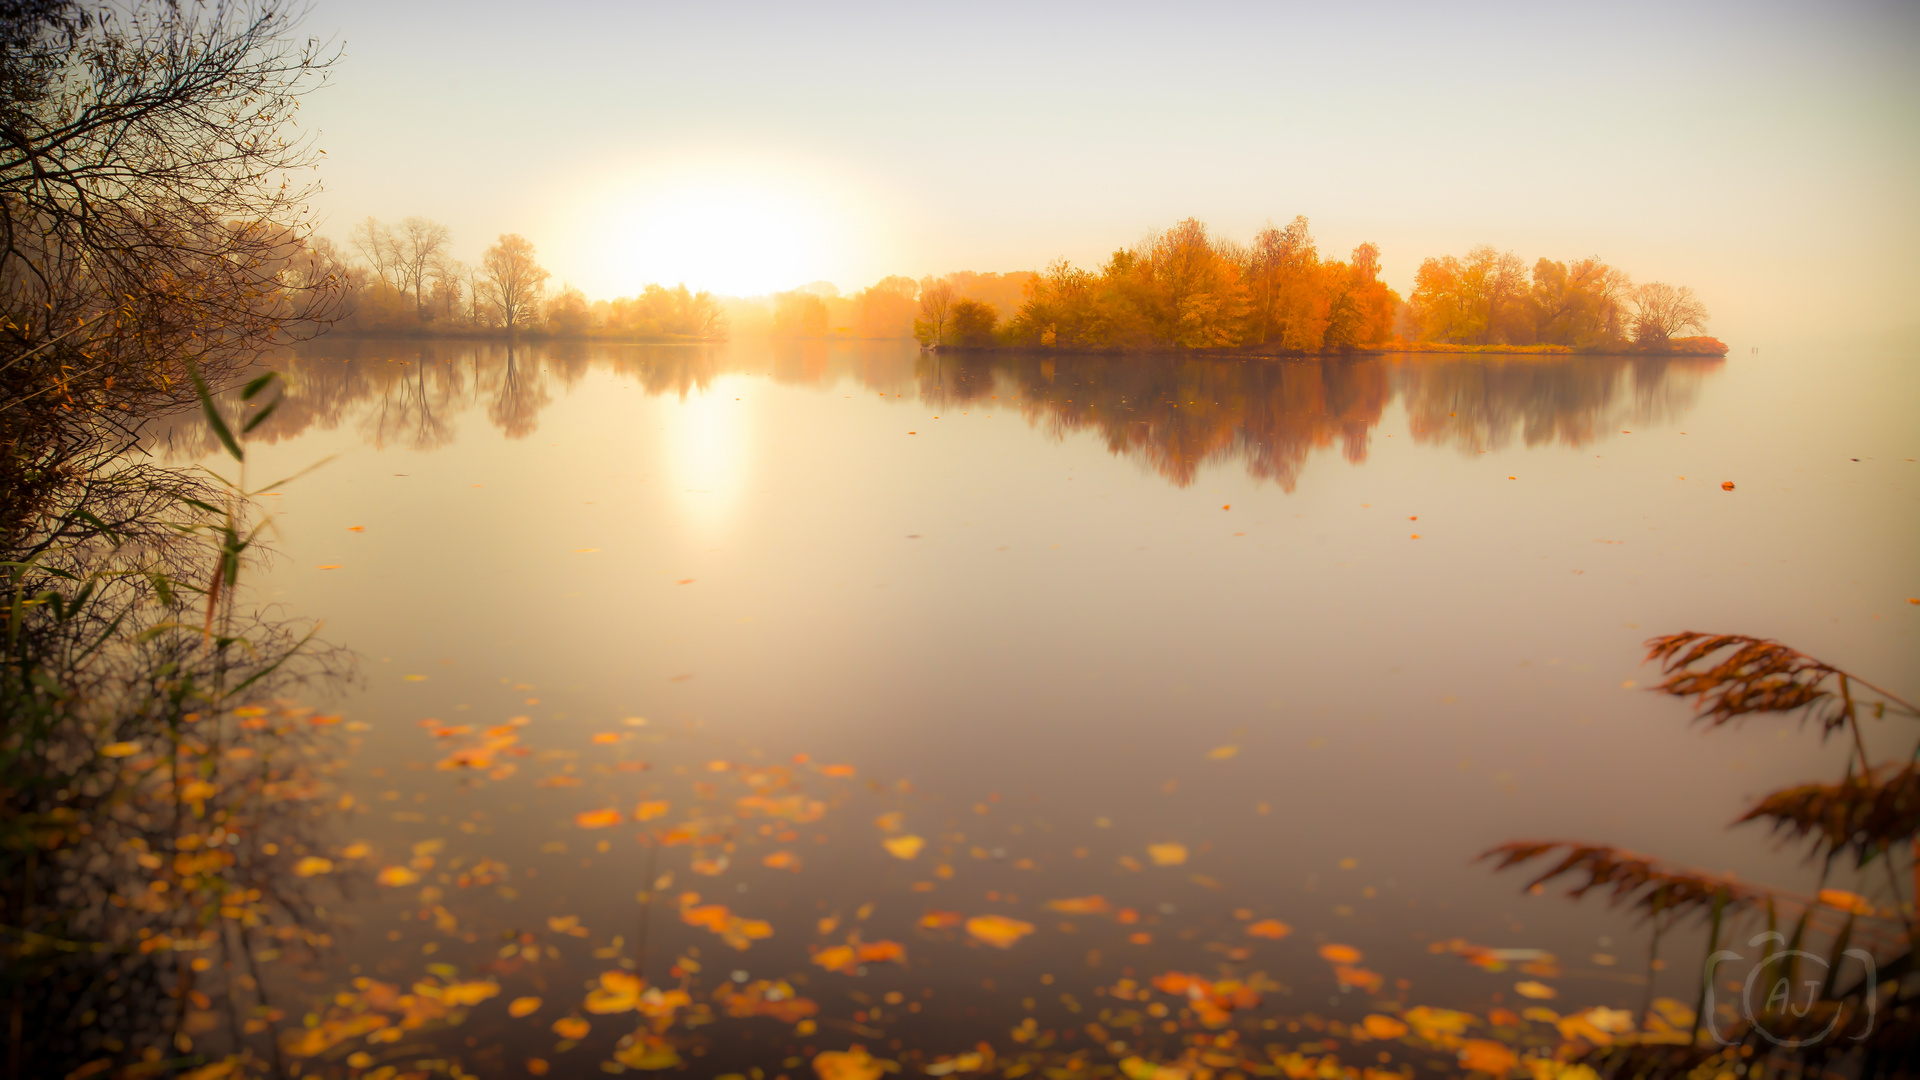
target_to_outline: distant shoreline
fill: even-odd
[[[1436,342],[1393,342],[1317,351],[1292,351],[1231,347],[1135,350],[1104,349],[1100,350],[1005,344],[923,346],[923,351],[957,355],[990,354],[1052,356],[1178,355],[1214,359],[1304,360],[1364,356],[1435,354],[1449,356],[1600,356],[1725,357],[1730,348],[1718,339],[1703,336],[1671,339],[1660,344],[1581,349],[1563,345],[1482,345]],[[683,345],[725,345],[731,338],[660,335],[637,335],[614,332],[558,333],[543,329],[514,330],[484,329],[395,331],[391,330],[330,329],[303,341],[344,340],[587,342],[606,344]],[[800,342],[911,341],[907,338],[867,338],[842,335],[818,336],[768,336],[768,340]]]
[[[707,337],[688,335],[652,335],[625,333],[614,331],[593,331],[582,333],[558,333],[545,329],[468,328],[445,330],[426,328],[401,329],[328,328],[303,341],[336,340],[406,340],[421,341],[444,340],[483,341],[584,341],[619,344],[723,344],[728,337]]]
[[[1179,355],[1219,359],[1321,359],[1357,356],[1414,354],[1521,356],[1598,356],[1725,357],[1730,347],[1713,337],[1674,338],[1657,344],[1581,349],[1563,345],[1479,345],[1436,342],[1391,342],[1332,350],[1294,351],[1248,349],[1232,347],[1152,350],[1156,355]],[[1132,354],[1123,350],[1081,350],[1013,345],[960,346],[944,344],[930,347],[926,351],[957,354],[998,353],[1052,356],[1116,356]]]

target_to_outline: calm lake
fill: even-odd
[[[635,1017],[580,1011],[599,974],[627,968],[712,1008],[679,1046],[694,1071],[803,1075],[811,1052],[859,1043],[889,1058],[1079,1048],[1104,1060],[1185,1039],[1116,989],[1171,971],[1256,982],[1273,1041],[1315,1052],[1318,1017],[1351,1024],[1383,1005],[1519,1009],[1518,979],[1551,984],[1551,1008],[1637,1007],[1644,993],[1646,930],[1592,897],[1577,904],[1473,860],[1519,837],[1607,841],[1682,864],[1810,892],[1815,869],[1734,819],[1767,790],[1840,773],[1845,749],[1781,719],[1707,733],[1640,662],[1649,636],[1688,629],[1766,635],[1920,698],[1920,368],[1908,353],[1746,350],[1725,360],[1411,356],[1287,362],[934,356],[898,342],[636,346],[319,342],[285,363],[288,402],[254,433],[248,474],[259,482],[333,459],[266,498],[277,556],[252,591],[360,656],[358,679],[306,701],[344,717],[355,741],[341,844],[361,841],[366,879],[340,896],[340,969],[312,993],[353,978],[497,982],[462,1025],[410,1047],[521,1075],[527,1057],[571,1076],[607,1062]],[[819,1004],[816,1015],[730,1015],[714,990],[768,980]],[[1692,1003],[1704,933],[1674,934],[1656,992]],[[1529,974],[1434,945],[1453,941],[1553,954]],[[182,423],[159,440],[168,460],[216,459],[204,430]],[[1317,950],[1333,943],[1358,951],[1344,975]],[[374,885],[373,872],[408,866],[405,885]],[[1829,884],[1871,892],[1846,869]]]

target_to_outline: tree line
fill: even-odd
[[[1247,244],[1223,238],[1191,217],[1113,254],[1096,270],[1059,260],[1042,272],[984,273],[965,271],[918,279],[894,275],[848,296],[824,280],[767,297],[731,298],[650,284],[637,297],[592,301],[571,285],[549,292],[550,275],[525,237],[505,233],[472,265],[451,256],[449,229],[424,217],[410,217],[391,227],[370,217],[353,228],[345,248],[318,237],[303,254],[310,279],[341,282],[340,326],[364,333],[520,331],[568,337],[604,335],[660,339],[713,339],[732,334],[789,338],[918,339],[923,345],[965,348],[1013,347],[1092,352],[1229,348],[1268,354],[1312,354],[1395,348],[1725,352],[1712,338],[1676,346],[1677,338],[1706,330],[1707,310],[1690,288],[1657,282],[1636,286],[1628,274],[1594,256],[1563,262],[1540,257],[1530,269],[1517,255],[1488,246],[1423,260],[1405,299],[1381,280],[1381,250],[1364,242],[1342,259],[1322,257],[1305,217],[1263,229]]]
[[[1304,216],[1282,228],[1268,226],[1247,245],[1225,240],[1191,217],[1111,256],[1097,271],[1059,261],[1027,280],[1023,300],[1003,323],[1001,306],[968,295],[958,281],[924,282],[913,332],[922,344],[974,348],[1005,346],[1083,351],[1215,348],[1308,354],[1421,343],[1457,347],[1560,347],[1582,351],[1663,350],[1684,334],[1706,329],[1707,310],[1690,289],[1656,282],[1636,287],[1626,273],[1593,257],[1566,263],[1541,258],[1530,272],[1516,255],[1480,245],[1463,258],[1450,255],[1423,260],[1412,295],[1404,299],[1379,279],[1380,250],[1371,243],[1360,244],[1346,260],[1322,259]],[[1725,352],[1715,341],[1705,351]]]
[[[348,331],[372,334],[523,332],[561,336],[613,335],[657,339],[713,339],[724,335],[726,318],[721,302],[709,292],[649,283],[637,296],[592,301],[570,284],[550,291],[551,273],[539,263],[535,246],[520,234],[502,234],[473,265],[452,256],[450,229],[425,217],[413,216],[389,226],[370,216],[352,228],[345,249],[327,237],[313,237],[307,257],[313,275],[339,283],[341,298],[334,325]]]

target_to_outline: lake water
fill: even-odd
[[[644,974],[704,1002],[728,979],[792,979],[818,1016],[718,1020],[676,1045],[706,1065],[799,1075],[814,1048],[936,1058],[991,1043],[998,1054],[1177,1052],[1185,1035],[1113,1014],[1117,981],[1176,971],[1266,981],[1261,1017],[1353,1020],[1389,1004],[1518,1009],[1515,970],[1485,971],[1433,942],[1547,950],[1556,1010],[1640,1002],[1646,930],[1600,904],[1522,894],[1525,878],[1472,861],[1492,845],[1522,837],[1604,840],[1676,862],[1806,891],[1814,871],[1734,818],[1766,790],[1840,773],[1842,750],[1781,719],[1705,734],[1680,702],[1645,692],[1644,639],[1684,628],[1770,636],[1919,698],[1920,369],[1909,354],[1770,350],[1718,360],[1403,356],[1305,362],[929,356],[904,343],[553,346],[325,342],[287,362],[288,403],[255,433],[248,467],[257,481],[336,458],[268,498],[279,556],[253,589],[361,656],[359,682],[317,702],[353,721],[355,813],[340,838],[368,843],[365,869],[415,862],[419,885],[357,888],[341,900],[343,970],[409,985],[435,963],[502,988],[431,1045],[484,1071],[539,1056],[564,1073],[593,1070],[635,1018],[579,1013],[586,979],[635,959],[642,891],[655,878]],[[744,952],[678,914],[715,902],[773,929]],[[1657,991],[1691,1002],[1703,934],[1677,934]],[[1004,951],[927,913],[996,914],[1034,927]],[[836,973],[817,958],[853,933],[907,949]],[[1351,945],[1382,982],[1345,987],[1318,947]],[[212,450],[196,427],[165,436],[176,461]],[[1323,1038],[1314,1025],[1271,1019],[1282,1045]],[[594,1026],[558,1050],[552,1022],[578,1013]],[[1095,895],[1107,913],[1063,913],[1048,902]],[[617,809],[619,825],[583,829],[576,814]],[[535,1016],[509,1018],[507,1000],[542,996]],[[683,823],[694,844],[642,844]],[[1279,940],[1245,932],[1268,918],[1292,928]],[[646,799],[672,808],[640,824]]]

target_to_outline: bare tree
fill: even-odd
[[[472,272],[462,261],[448,257],[444,251],[436,255],[427,272],[432,284],[431,294],[435,297],[440,310],[440,317],[451,320],[462,305],[467,292],[466,281]]]
[[[350,230],[349,245],[363,260],[381,282],[403,291],[397,240],[392,230],[370,216]]]
[[[392,249],[398,265],[401,291],[411,286],[415,296],[417,314],[425,317],[424,286],[434,264],[445,253],[450,241],[450,233],[446,226],[419,216],[412,216],[403,220],[392,236]]]
[[[482,326],[485,315],[484,283],[477,269],[465,263],[457,263],[457,281],[464,289],[467,300],[469,324],[475,328]]]
[[[538,319],[541,300],[549,273],[536,262],[534,245],[519,234],[503,234],[497,243],[487,250],[482,261],[484,275],[480,282],[486,298],[509,331]]]
[[[71,440],[90,441],[194,395],[185,368],[190,360],[216,376],[249,361],[301,315],[324,312],[333,284],[328,274],[302,287],[288,271],[311,235],[306,212],[317,151],[288,129],[303,94],[321,82],[336,54],[327,44],[293,36],[301,9],[294,0],[205,5],[156,0],[28,0],[0,5],[0,367],[0,486],[6,489],[0,534],[17,525],[39,485],[63,483],[58,460]]]
[[[1653,282],[1637,288],[1632,292],[1634,333],[1637,342],[1662,342],[1691,330],[1704,330],[1708,319],[1708,312],[1689,287]]]

